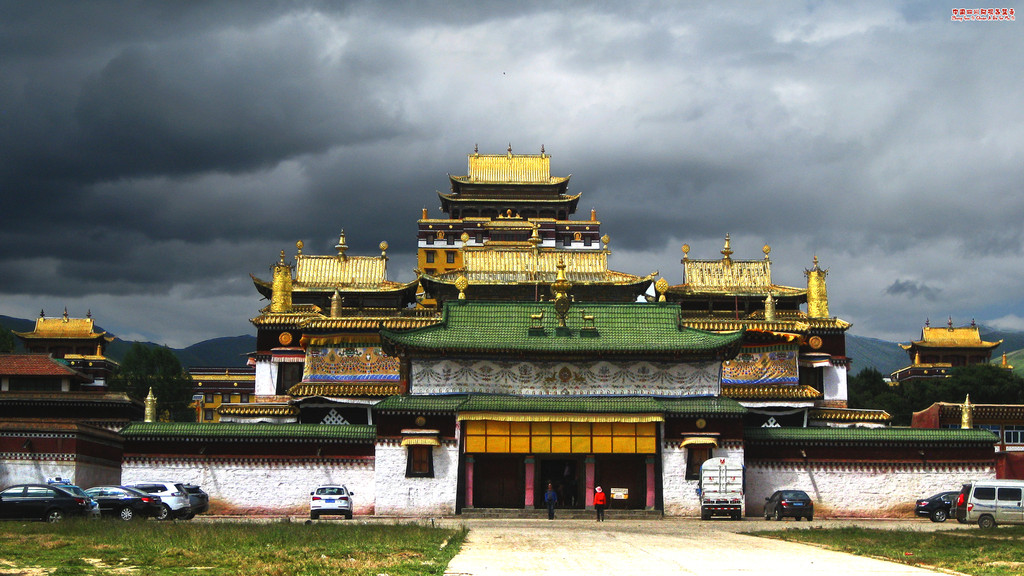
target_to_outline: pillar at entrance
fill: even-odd
[[[524,504],[526,509],[534,508],[535,480],[535,459],[532,455],[525,458],[525,491]]]
[[[653,510],[655,507],[655,476],[654,457],[646,457],[646,510]]]
[[[585,490],[585,503],[586,509],[593,509],[593,496],[595,484],[595,455],[588,455],[585,460],[585,479],[586,483]]]
[[[465,483],[465,508],[473,508],[473,486],[474,456],[466,456],[465,463],[466,482]]]

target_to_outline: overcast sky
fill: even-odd
[[[478,144],[481,153],[538,153],[543,144],[556,176],[572,175],[569,192],[581,193],[580,218],[595,208],[612,245],[611,268],[641,275],[657,270],[673,284],[681,282],[680,245],[691,244],[691,258],[718,258],[727,232],[737,259],[760,259],[763,244],[771,245],[774,283],[802,287],[814,254],[827,269],[831,313],[853,323],[852,334],[901,341],[917,338],[926,318],[934,325],[980,323],[1007,329],[1024,329],[1024,260],[1022,254],[1024,155],[1024,22],[951,22],[951,9],[968,3],[914,2],[655,3],[618,1],[605,3],[517,2],[1,2],[0,24],[0,314],[21,317],[93,314],[99,324],[116,336],[183,347],[208,338],[256,333],[249,321],[264,305],[248,274],[265,278],[283,248],[290,257],[301,239],[307,253],[331,253],[343,227],[353,254],[374,255],[382,239],[390,244],[389,278],[412,280],[417,222],[422,208],[441,218],[436,191],[448,191],[448,174],[467,174],[467,156]]]

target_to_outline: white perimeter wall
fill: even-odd
[[[831,366],[823,371],[823,385],[824,389],[823,393],[825,402],[846,402],[848,399],[848,389],[847,382],[848,371],[846,367],[842,366]]]
[[[353,493],[354,514],[374,514],[374,468],[372,459],[363,460],[288,462],[178,460],[126,461],[122,467],[122,483],[127,484],[150,480],[166,480],[200,485],[210,496],[212,510],[230,513],[274,513],[309,514],[309,493],[317,486],[323,484],[344,484]]]
[[[758,515],[763,513],[764,499],[779,489],[797,489],[806,491],[814,502],[816,513],[828,516],[881,517],[904,513],[912,513],[916,499],[929,496],[942,491],[956,490],[968,480],[996,478],[993,466],[952,466],[917,464],[842,465],[838,464],[756,464],[747,466],[747,514]]]
[[[65,458],[57,459],[36,458],[30,459],[6,459],[0,459],[0,488],[15,484],[30,483],[45,483],[48,479],[59,477],[69,480],[73,484],[86,488],[99,485],[110,484],[116,485],[120,483],[120,469],[114,466],[73,460]]]
[[[454,444],[433,447],[434,478],[406,478],[407,450],[396,441],[376,444],[376,514],[381,515],[417,516],[450,515],[455,513],[458,481],[458,446]]]

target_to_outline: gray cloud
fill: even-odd
[[[814,254],[829,268],[831,312],[855,323],[854,333],[905,341],[928,316],[991,319],[1006,329],[1024,316],[1016,288],[1024,280],[1019,223],[1024,213],[1019,187],[1024,127],[1019,108],[1024,81],[1010,70],[1023,41],[1011,23],[952,23],[947,9],[928,3],[786,3],[763,7],[745,4],[593,3],[271,2],[10,4],[0,25],[0,243],[0,314],[34,317],[41,307],[60,310],[67,301],[92,310],[102,324],[178,345],[245,330],[262,303],[247,274],[264,275],[282,249],[291,254],[298,239],[312,252],[328,253],[344,227],[354,253],[374,254],[381,239],[389,241],[392,278],[411,280],[419,209],[438,217],[436,191],[448,189],[447,174],[463,174],[474,144],[483,152],[537,152],[544,144],[556,175],[572,174],[571,191],[583,193],[581,212],[595,207],[612,244],[615,269],[679,278],[679,244],[691,243],[693,257],[717,257],[725,233],[731,233],[736,257],[759,258],[762,244],[771,244],[776,282],[799,286]]]

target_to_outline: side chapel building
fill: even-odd
[[[387,279],[387,242],[378,256],[350,256],[343,231],[332,255],[305,255],[301,241],[292,260],[282,251],[267,280],[253,275],[254,287],[271,302],[251,320],[258,332],[249,401],[222,396],[209,420],[195,423],[135,423],[124,429],[123,481],[169,476],[203,485],[223,508],[251,511],[267,505],[260,493],[271,490],[283,509],[302,511],[312,485],[344,481],[356,494],[356,513],[391,515],[463,514],[483,509],[534,510],[549,482],[560,492],[563,507],[590,508],[594,486],[603,485],[612,494],[611,508],[677,515],[697,514],[697,467],[708,457],[732,457],[745,462],[748,513],[760,513],[764,497],[780,487],[806,489],[823,513],[862,514],[865,494],[871,494],[876,510],[894,509],[967,478],[991,477],[993,436],[984,430],[890,428],[886,412],[847,408],[845,333],[850,324],[829,314],[824,271],[815,257],[804,289],[774,284],[768,245],[758,259],[734,259],[729,235],[720,259],[693,259],[684,245],[682,284],[671,285],[655,271],[642,277],[609,269],[610,241],[592,210],[588,218],[574,219],[580,195],[568,192],[569,177],[552,176],[549,154],[512,154],[503,155],[469,154],[467,176],[449,176],[450,193],[438,193],[446,217],[430,218],[424,209],[417,231],[419,278],[404,284]],[[241,481],[266,490],[235,491]]]

